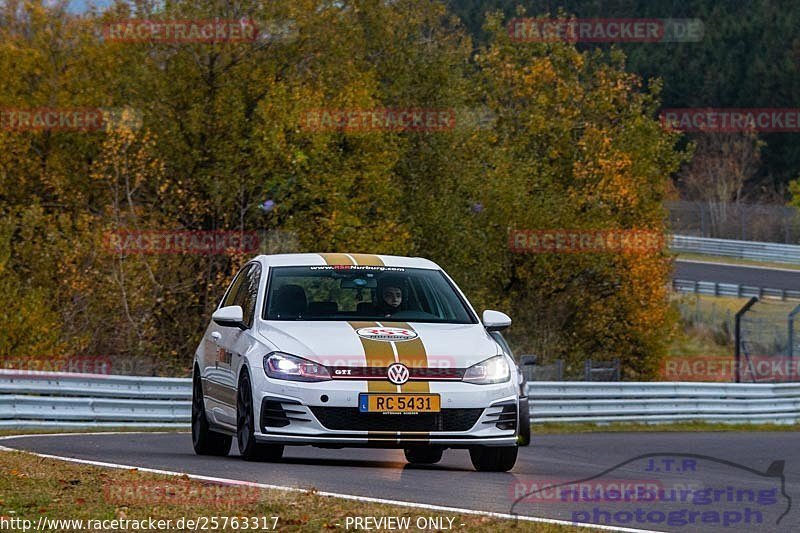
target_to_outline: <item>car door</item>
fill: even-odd
[[[231,387],[236,390],[239,372],[244,356],[251,348],[255,341],[253,330],[256,311],[256,306],[261,278],[262,268],[259,263],[251,263],[238,290],[233,304],[241,307],[243,311],[243,324],[241,328],[229,328],[229,334],[225,337],[226,363],[226,370],[229,374],[229,382]]]
[[[204,395],[206,399],[206,411],[214,423],[234,429],[236,424],[236,386],[234,372],[233,348],[241,336],[242,328],[233,326],[222,326],[212,321],[206,333],[204,341],[206,345],[206,362]],[[246,289],[250,284],[249,278],[255,264],[251,263],[247,265],[238,273],[220,304],[220,308],[235,305],[240,305],[244,302]]]

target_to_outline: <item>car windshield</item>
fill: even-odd
[[[331,266],[271,267],[266,301],[263,316],[267,320],[366,320],[370,321],[391,320],[418,322],[469,324],[478,322],[453,286],[441,271],[425,269],[371,266],[335,265]]]

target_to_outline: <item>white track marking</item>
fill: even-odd
[[[605,525],[573,522],[569,521],[522,515],[515,515],[461,508],[394,500],[306,489],[223,478],[120,464],[80,459],[39,453],[0,446],[0,452],[11,452],[16,451],[44,458],[69,462],[105,468],[131,470],[168,476],[184,476],[195,480],[235,486],[243,486],[288,492],[312,493],[319,496],[363,502],[397,506],[418,509],[483,516],[502,519],[514,519],[530,522],[589,528],[600,530],[636,533],[664,533],[659,531],[609,526]],[[176,432],[96,432],[92,433],[32,434],[15,435],[0,437],[0,440],[35,437],[45,437],[83,435],[154,434]]]

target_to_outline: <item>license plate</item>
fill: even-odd
[[[408,414],[414,414],[422,412],[440,412],[440,396],[437,394],[359,394],[359,408],[360,412],[401,413]]]

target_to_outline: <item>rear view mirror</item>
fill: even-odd
[[[375,288],[377,287],[377,281],[375,278],[359,277],[354,278],[348,278],[342,279],[340,283],[340,287],[346,289],[352,289]]]
[[[217,324],[224,327],[238,327],[243,329],[243,312],[242,307],[235,305],[220,308],[212,314],[212,320]]]

